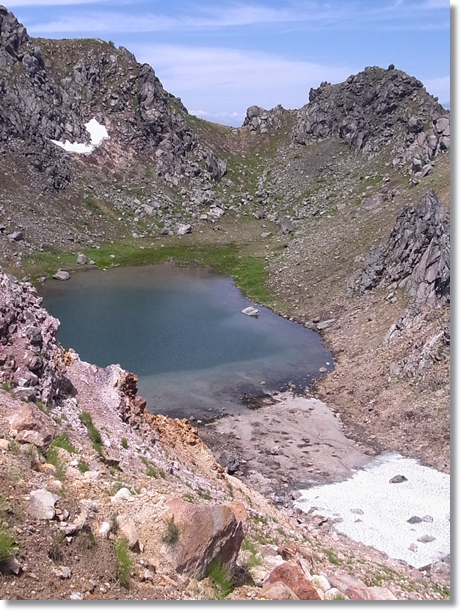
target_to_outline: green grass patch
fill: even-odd
[[[128,544],[125,538],[115,541],[115,551],[117,559],[116,576],[119,583],[122,587],[127,588],[129,587],[130,574],[133,563],[133,561],[130,555]]]
[[[156,467],[154,464],[143,457],[141,457],[142,464],[143,463],[146,467],[146,474],[150,477],[157,478],[158,475]]]
[[[261,556],[256,545],[247,537],[243,541],[241,546],[241,550],[246,551],[250,553],[245,563],[245,567],[249,570],[255,567],[262,565],[263,561]]]
[[[17,550],[17,546],[15,545],[15,541],[8,530],[0,524],[0,565],[6,562],[13,557]]]
[[[232,277],[237,285],[247,297],[262,304],[270,304],[273,299],[265,284],[268,274],[264,257],[246,256],[240,256],[238,245],[230,244],[220,248],[214,245],[191,246],[183,244],[173,244],[164,246],[148,247],[141,249],[133,243],[121,243],[117,245],[103,246],[99,249],[87,249],[82,252],[100,268],[109,268],[116,264],[122,266],[131,266],[152,265],[169,261],[183,267],[189,266],[209,268],[221,275]],[[67,269],[77,268],[75,253],[44,252],[35,254],[30,258],[23,258],[23,270],[29,274],[33,279],[44,275],[51,277],[58,268]]]
[[[124,436],[121,441],[121,445],[124,449],[128,449],[128,442],[126,438]]]
[[[92,448],[97,452],[100,457],[104,459],[101,434],[93,424],[92,419],[90,413],[84,411],[79,415],[79,419],[83,425],[87,428],[87,432],[92,443]]]
[[[88,472],[90,469],[89,465],[86,461],[80,460],[82,461],[79,461],[77,466],[78,470],[82,473]]]
[[[207,573],[209,578],[213,580],[215,594],[217,599],[225,599],[232,591],[234,587],[230,573],[227,567],[218,561],[213,561],[210,565]]]
[[[197,489],[197,494],[201,497],[206,500],[210,500],[211,499],[211,495],[205,490],[199,486]]]
[[[62,448],[71,453],[76,453],[77,451],[76,449],[69,440],[68,434],[65,432],[56,438],[51,442],[50,447],[57,447]]]
[[[330,563],[334,564],[335,565],[339,565],[340,561],[337,556],[332,550],[328,549],[323,549],[323,551]]]

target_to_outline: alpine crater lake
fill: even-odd
[[[258,316],[246,316],[241,310],[256,305],[243,296],[232,280],[203,269],[175,267],[169,263],[149,266],[92,270],[72,275],[65,283],[54,280],[45,283],[40,289],[46,309],[60,321],[59,340],[66,349],[72,348],[86,361],[103,367],[116,362],[139,377],[139,394],[146,399],[149,412],[180,418],[208,419],[245,410],[244,397],[285,390],[290,382],[291,388],[301,390],[310,385],[319,374],[320,367],[330,371],[334,365],[332,355],[323,346],[320,336],[313,331],[277,315],[270,310],[258,305]]]

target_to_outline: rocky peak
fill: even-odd
[[[439,153],[449,148],[449,113],[433,97],[428,94],[420,81],[390,65],[387,70],[377,67],[368,67],[363,71],[349,77],[345,82],[335,85],[325,82],[309,92],[309,103],[299,110],[293,137],[295,144],[306,145],[335,136],[347,142],[353,151],[371,159],[377,155],[386,147],[390,147],[394,154],[394,166],[408,164],[409,171],[413,173],[419,172]]]
[[[29,39],[26,28],[20,24],[14,15],[7,10],[5,6],[0,5],[0,67],[7,65],[11,65],[16,61],[21,61],[22,55],[19,48]]]
[[[166,92],[151,66],[138,63],[133,55],[123,47],[117,49],[112,45],[100,40],[63,40],[31,39],[13,14],[2,8],[0,12],[0,144],[8,141],[8,149],[26,155],[32,168],[45,174],[47,186],[56,189],[64,189],[72,179],[72,157],[56,147],[50,140],[87,143],[90,137],[84,125],[94,117],[108,129],[113,143],[125,152],[125,162],[132,156],[148,155],[151,162],[157,166],[157,173],[168,183],[177,185],[183,176],[194,177],[197,173],[196,164],[202,166],[204,180],[219,180],[226,170],[225,162],[218,159],[213,151],[203,147],[186,122],[187,111],[181,101]]]

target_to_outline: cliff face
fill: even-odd
[[[423,197],[416,208],[406,207],[400,214],[386,244],[374,246],[366,259],[360,276],[350,283],[349,292],[353,292],[356,285],[360,294],[381,282],[404,288],[405,294],[418,304],[429,304],[433,306],[444,304],[450,301],[450,243],[449,222],[443,205],[434,192],[429,190]]]

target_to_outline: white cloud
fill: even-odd
[[[189,11],[176,11],[173,16],[169,11],[155,12],[144,10],[144,4],[129,14],[112,11],[94,11],[82,12],[78,17],[65,15],[52,20],[30,25],[29,29],[38,34],[47,34],[88,32],[161,32],[204,31],[251,26],[262,27],[272,25],[288,26],[309,31],[331,28],[336,30],[347,29],[357,29],[367,24],[382,24],[415,29],[428,29],[432,27],[449,27],[448,22],[428,21],[429,9],[439,9],[444,8],[440,0],[426,0],[422,2],[408,4],[402,1],[367,4],[359,2],[344,2],[336,4],[328,4],[317,2],[289,2],[286,8],[274,8],[262,5],[242,3],[213,7],[204,2],[188,6]],[[45,0],[41,2],[32,0],[12,0],[22,4],[72,4],[73,0]],[[91,3],[96,0],[74,0],[79,3]]]
[[[298,108],[307,103],[309,88],[318,87],[321,81],[340,82],[356,71],[346,66],[331,66],[289,59],[273,54],[224,48],[210,48],[163,45],[135,46],[131,48],[137,56],[138,60],[146,62],[153,66],[158,76],[166,89],[180,97],[189,109],[202,109],[190,112],[236,125],[240,125],[248,107],[254,104],[270,109],[280,103],[286,108]]]

